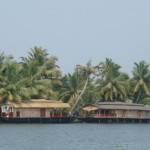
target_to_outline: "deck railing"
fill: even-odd
[[[50,116],[51,118],[56,117],[70,117],[70,114],[55,114],[51,113]]]
[[[84,117],[88,117],[99,118],[116,118],[116,114],[89,114],[91,115],[87,114],[83,114],[82,116]]]

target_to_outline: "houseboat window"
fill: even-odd
[[[3,112],[7,112],[8,110],[8,106],[4,106],[6,107],[3,107]]]
[[[124,117],[126,117],[126,111],[124,111],[123,114]]]
[[[50,109],[50,117],[54,117],[54,110],[52,109]]]
[[[63,116],[67,116],[68,114],[68,110],[69,109],[66,108],[62,109],[62,114]]]
[[[139,118],[142,118],[142,111],[139,111]]]
[[[93,110],[93,114],[98,114],[98,110]]]
[[[61,112],[61,110],[59,109],[54,109],[54,115],[56,116],[60,116]]]
[[[16,117],[20,117],[20,111],[17,111],[16,113]]]
[[[114,113],[114,111],[110,110],[102,110],[99,112],[103,115],[109,115]]]
[[[110,114],[110,110],[105,110],[105,114]]]
[[[13,112],[13,110],[12,106],[2,106],[1,109],[2,107],[2,112]]]
[[[105,114],[105,110],[101,110],[101,114]]]
[[[9,107],[8,112],[13,112],[13,108],[11,107]]]

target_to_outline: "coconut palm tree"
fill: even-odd
[[[53,57],[48,57],[47,54],[48,54],[45,49],[35,47],[33,50],[32,48],[30,53],[29,51],[29,55],[27,58],[23,57],[21,58],[22,60],[21,65],[22,63],[22,68],[21,72],[22,76],[22,83],[24,83],[24,86],[29,88],[29,93],[32,93],[31,98],[47,98],[45,99],[57,98],[58,92],[59,91],[55,91],[54,87],[59,86],[60,82],[61,72],[59,69],[59,66],[56,65],[57,57],[51,56]]]
[[[133,69],[133,76],[132,83],[134,87],[133,89],[134,97],[134,102],[139,103],[140,103],[141,100],[147,97],[145,96],[150,94],[150,72],[149,67],[150,65],[145,62],[146,61],[142,61],[138,63],[134,63],[135,65],[135,67]]]
[[[65,76],[62,80],[63,84],[62,91],[60,97],[64,102],[68,102],[72,105],[74,104],[76,100],[79,95],[80,91],[80,84],[81,86],[80,81],[78,74],[74,73],[75,74],[70,75],[72,74],[65,75]]]
[[[83,106],[87,104],[92,104],[98,101],[99,101],[99,95],[97,91],[97,88],[95,84],[94,79],[92,79],[90,78],[88,82],[88,86],[87,86],[85,91],[84,92],[82,96],[82,98],[79,102],[78,105],[81,106],[79,105]]]
[[[103,100],[108,101],[116,101],[120,100],[122,101],[127,99],[130,87],[129,82],[129,76],[126,74],[119,71],[119,70],[121,67],[117,64],[116,64],[110,59],[106,58],[106,61],[99,64],[99,68],[100,72],[101,75],[99,80],[98,81],[100,84],[98,88],[99,88],[100,92],[100,96],[101,96]]]
[[[92,60],[89,60],[86,65],[86,66],[77,65],[75,69],[75,71],[78,75],[80,78],[80,84],[83,84],[81,92],[76,101],[74,105],[72,106],[71,111],[71,113],[82,98],[82,96],[86,90],[87,87],[90,80],[88,79],[90,79],[90,75],[95,74],[96,74],[97,68],[95,65],[93,68],[91,61]]]
[[[60,70],[58,65],[56,65],[56,61],[58,60],[57,57],[52,56],[52,57],[47,58],[47,59],[42,66],[41,65],[39,69],[41,72],[42,78],[49,79],[57,79],[61,77],[62,75],[61,70]]]
[[[7,56],[9,57],[6,57],[0,69],[0,100],[3,101],[10,100],[17,101],[21,101],[22,97],[21,90],[25,91],[22,86],[21,86],[18,84],[20,77],[19,78],[20,70],[21,66],[15,61],[14,61],[12,56]]]
[[[1,67],[4,61],[6,56],[5,57],[4,52],[0,52],[0,67]]]
[[[38,66],[42,66],[45,62],[46,61],[48,56],[47,49],[43,49],[42,47],[38,47],[34,46],[36,47],[30,49],[30,52],[28,52],[28,60],[35,60]]]

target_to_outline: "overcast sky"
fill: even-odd
[[[130,74],[135,62],[143,60],[150,63],[150,0],[11,0],[0,0],[0,50],[5,52],[5,55],[12,54],[17,61],[19,57],[26,56],[28,51],[35,46],[40,46],[47,49],[50,55],[57,56],[59,60],[57,63],[60,67],[63,73],[72,73],[76,64],[85,65],[88,60],[92,58],[93,65],[97,65],[99,62],[104,61],[106,57],[111,58],[122,67],[122,71],[126,72]]]

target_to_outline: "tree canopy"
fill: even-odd
[[[48,99],[62,100],[62,101],[70,103],[71,106],[77,105],[76,110],[80,107],[88,103],[93,103],[99,101],[126,101],[130,100],[134,103],[150,104],[150,64],[144,61],[136,62],[133,65],[133,71],[132,69],[133,76],[131,77],[126,73],[121,71],[121,66],[113,61],[113,60],[107,57],[104,61],[100,61],[98,65],[92,67],[92,61],[90,60],[84,65],[76,65],[72,74],[70,73],[63,75],[61,69],[57,64],[58,58],[54,56],[49,55],[48,50],[41,47],[34,47],[29,50],[26,57],[21,57],[19,62],[15,61],[12,55],[6,56],[3,51],[0,54],[0,102],[13,101],[18,101],[20,102],[24,100],[37,99],[41,98]]]

